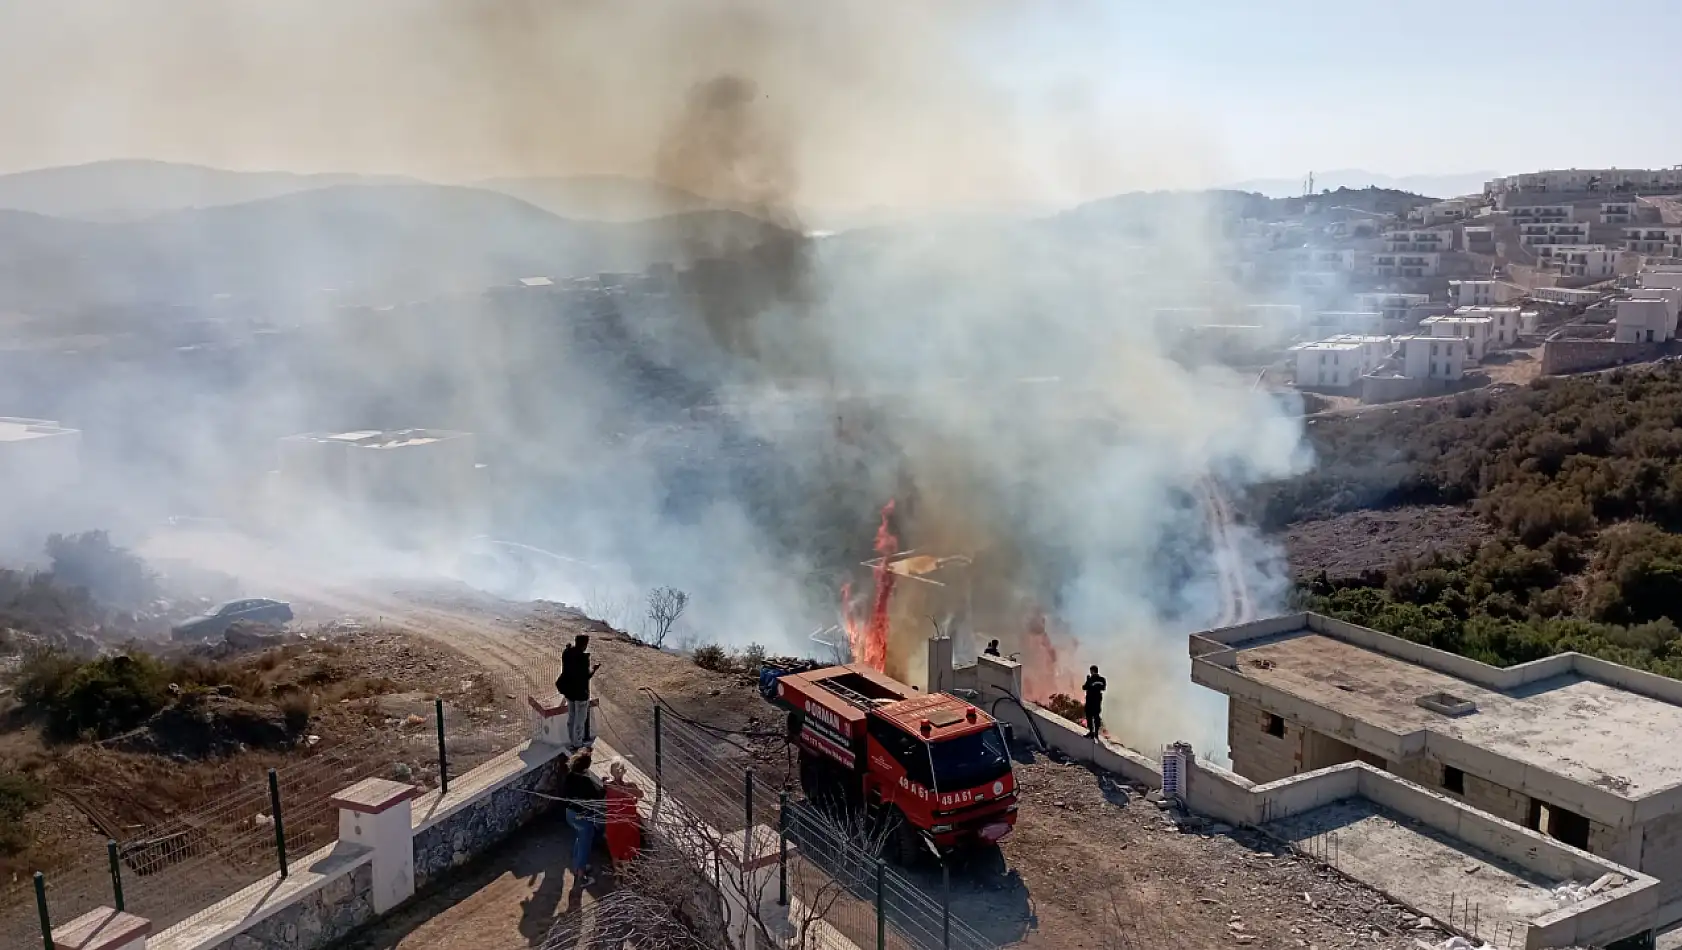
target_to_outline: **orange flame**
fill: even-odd
[[[1050,701],[1052,696],[1059,693],[1074,697],[1083,696],[1082,679],[1078,672],[1065,666],[1066,659],[1048,631],[1047,618],[1042,610],[1035,609],[1029,621],[1021,653],[1024,698],[1043,705]]]
[[[881,509],[881,518],[873,547],[879,559],[872,569],[875,593],[868,616],[862,618],[856,613],[851,582],[844,583],[841,592],[842,620],[854,661],[881,671],[886,664],[889,628],[888,610],[897,574],[888,567],[889,560],[898,550],[899,542],[889,526],[895,503],[892,499]]]

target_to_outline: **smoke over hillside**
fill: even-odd
[[[474,431],[493,472],[496,533],[591,561],[592,574],[553,578],[536,594],[579,602],[596,589],[635,591],[666,584],[690,591],[695,637],[808,652],[807,634],[839,619],[841,584],[858,580],[888,501],[901,548],[970,558],[965,623],[1014,647],[1042,623],[1069,674],[1097,662],[1110,674],[1114,731],[1142,744],[1178,736],[1219,743],[1218,719],[1186,707],[1184,632],[1223,616],[1199,484],[1211,478],[1235,485],[1285,475],[1301,464],[1298,427],[1284,407],[1233,370],[1175,362],[1152,310],[1219,291],[1218,235],[1199,214],[1154,222],[1144,238],[1062,220],[938,222],[817,238],[803,234],[806,208],[836,204],[1060,198],[1125,187],[1163,168],[1215,165],[1185,132],[1121,110],[1054,109],[1018,94],[980,51],[1032,8],[1014,3],[849,4],[516,2],[241,5],[176,1],[168,17],[75,2],[0,13],[0,77],[58,106],[0,104],[15,140],[46,142],[6,156],[8,163],[60,160],[117,142],[158,155],[249,166],[368,168],[442,177],[570,171],[643,175],[751,211],[767,223],[764,242],[709,249],[676,286],[642,297],[601,294],[613,332],[582,344],[539,294],[514,289],[353,313],[298,305],[299,352],[229,380],[141,370],[63,394],[87,429],[137,403],[204,422],[151,433],[150,462],[95,485],[105,510],[170,509],[236,483],[268,440],[292,431],[423,426]],[[919,673],[921,638],[958,613],[950,600],[924,610],[906,600],[894,617],[889,667]],[[1272,551],[1234,528],[1220,536],[1259,604],[1278,594]],[[310,248],[253,246],[253,266],[282,274]],[[379,551],[378,538],[344,538],[336,553]],[[77,71],[95,54],[105,61],[96,87]],[[377,553],[357,567],[390,569]]]

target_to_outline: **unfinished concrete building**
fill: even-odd
[[[287,526],[307,525],[313,521],[349,518],[387,539],[408,542],[470,534],[477,530],[482,502],[474,438],[471,433],[428,429],[298,434],[280,439],[276,486],[277,514]]]
[[[1490,814],[1660,879],[1658,925],[1682,919],[1682,758],[1672,745],[1682,732],[1682,682],[1571,652],[1503,669],[1316,614],[1297,614],[1192,636],[1193,681],[1230,697],[1229,739],[1234,772],[1261,783],[1350,762],[1366,762]]]

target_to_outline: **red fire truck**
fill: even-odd
[[[861,811],[875,819],[893,822],[893,851],[899,860],[910,863],[931,846],[940,855],[965,845],[997,842],[1010,831],[1016,819],[1017,797],[1008,745],[997,721],[967,701],[944,693],[922,694],[867,666],[844,665],[799,672],[782,672],[762,677],[762,687],[769,697],[789,710],[789,736],[799,747],[802,787],[809,800]]]

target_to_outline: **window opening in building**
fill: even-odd
[[[1266,729],[1268,734],[1275,737],[1284,737],[1284,721],[1279,715],[1269,714]]]
[[[1462,770],[1454,767],[1444,765],[1441,784],[1444,789],[1455,794],[1464,794],[1464,774]]]

